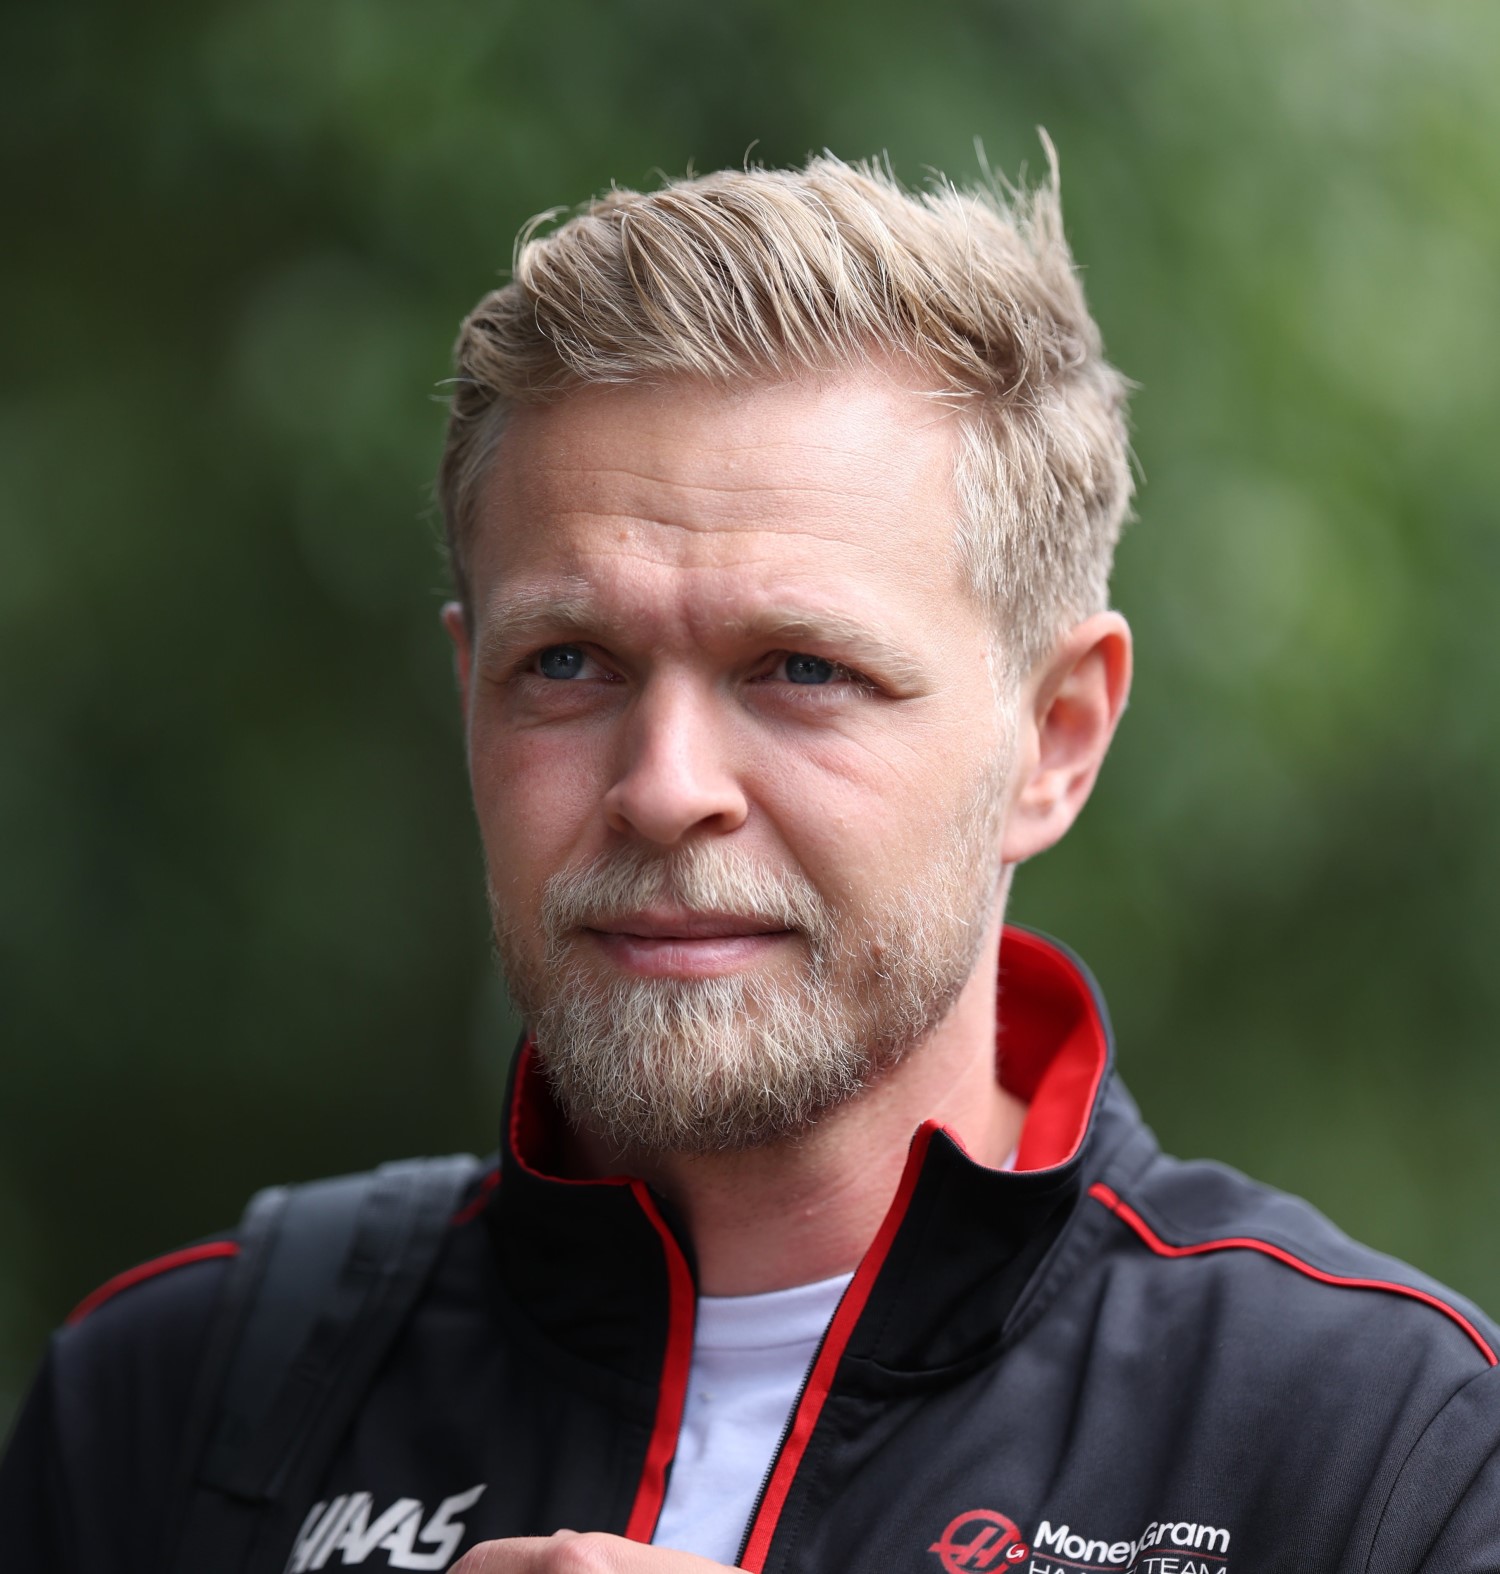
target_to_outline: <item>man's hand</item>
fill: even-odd
[[[614,1535],[561,1530],[548,1537],[511,1538],[483,1543],[470,1550],[449,1570],[449,1574],[702,1574],[725,1570],[726,1566],[692,1554],[644,1545]]]

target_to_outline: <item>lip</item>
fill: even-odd
[[[695,941],[736,937],[782,935],[789,932],[784,926],[758,917],[741,915],[663,910],[653,910],[613,918],[590,927],[595,934],[654,940],[680,940]]]
[[[654,911],[616,917],[582,932],[596,944],[614,966],[641,977],[704,978],[738,973],[762,963],[794,934],[790,930],[772,925],[764,919],[741,915]]]

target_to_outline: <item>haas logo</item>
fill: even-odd
[[[947,1574],[963,1574],[967,1571],[989,1571],[1020,1563],[1028,1557],[1029,1549],[1015,1524],[1003,1514],[986,1509],[978,1509],[963,1513],[953,1519],[929,1550],[938,1555]]]

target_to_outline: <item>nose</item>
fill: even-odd
[[[609,829],[669,847],[695,832],[729,833],[746,822],[748,800],[726,749],[724,721],[711,698],[685,681],[664,681],[647,687],[634,705],[624,735],[618,773],[603,800]]]

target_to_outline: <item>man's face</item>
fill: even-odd
[[[565,1109],[619,1148],[716,1149],[785,1138],[873,1080],[945,1016],[994,932],[1007,778],[1007,724],[987,667],[987,627],[954,553],[953,418],[887,374],[870,371],[723,392],[695,384],[591,390],[514,416],[495,459],[470,557],[473,648],[453,618],[467,705],[470,767],[502,963]]]

